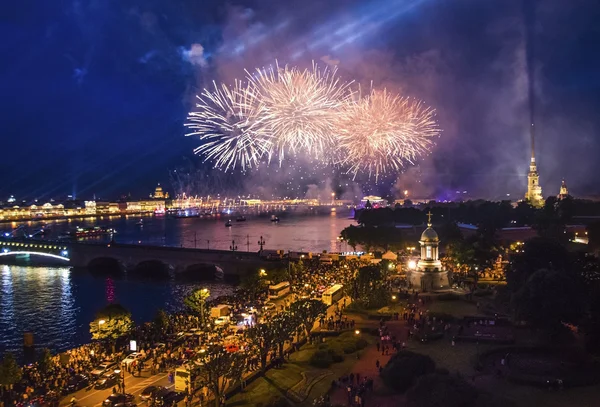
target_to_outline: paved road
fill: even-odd
[[[136,398],[136,403],[140,404],[141,401],[139,395],[144,388],[151,385],[158,385],[171,388],[174,386],[168,383],[167,373],[163,373],[156,375],[150,375],[149,372],[142,372],[142,377],[135,376],[134,377],[127,373],[125,373],[125,385],[126,393],[133,394]],[[64,398],[60,405],[63,406],[68,405],[70,400],[73,396],[77,399],[78,405],[82,406],[91,407],[101,406],[101,404],[112,392],[112,386],[107,389],[100,390],[92,389],[90,390],[84,389],[77,392]]]

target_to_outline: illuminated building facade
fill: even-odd
[[[531,156],[529,169],[528,176],[528,182],[527,191],[525,195],[525,199],[534,207],[542,207],[544,204],[544,200],[542,194],[542,190],[541,186],[539,182],[539,174],[537,170],[534,147],[535,146],[534,131],[533,123],[531,126]]]
[[[439,257],[439,237],[432,227],[431,218],[431,213],[427,213],[429,218],[427,228],[423,232],[419,241],[421,248],[420,258],[416,265],[416,268],[408,271],[407,276],[409,286],[420,291],[431,291],[448,288],[449,286],[448,273],[443,267]]]
[[[557,198],[562,200],[563,199],[567,198],[569,195],[566,183],[564,179],[563,178],[561,185]]]

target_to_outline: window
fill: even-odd
[[[426,246],[426,257],[427,259],[431,259],[432,257],[432,250],[431,246]]]

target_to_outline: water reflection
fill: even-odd
[[[193,290],[201,286],[210,289],[212,297],[232,293],[233,287],[221,283],[211,282],[203,283],[156,282],[94,277],[87,274],[76,274],[65,268],[0,266],[2,271],[0,282],[0,353],[11,351],[20,355],[22,351],[24,332],[33,332],[36,349],[47,347],[53,351],[62,351],[90,341],[89,324],[97,310],[112,302],[118,302],[131,312],[135,322],[140,323],[151,320],[160,308],[173,312],[183,308],[183,298]]]

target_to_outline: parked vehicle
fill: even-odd
[[[117,384],[119,376],[118,374],[113,371],[114,372],[107,372],[105,373],[99,378],[97,380],[94,387],[97,389],[103,389],[108,388]]]
[[[119,404],[133,402],[134,398],[135,397],[131,394],[127,393],[113,393],[104,400],[102,404],[103,407],[115,407]]]
[[[99,378],[100,376],[109,371],[113,371],[119,367],[117,363],[112,361],[105,361],[99,365],[93,370],[90,373],[91,377],[95,379]]]
[[[142,356],[142,355],[136,352],[134,352],[128,355],[122,360],[121,365],[125,364],[127,367],[136,360],[140,359]]]
[[[81,374],[77,374],[70,378],[64,390],[68,393],[72,393],[87,387],[89,386],[90,382],[89,378],[86,376]]]
[[[159,386],[148,386],[142,391],[140,395],[140,399],[144,401],[149,401],[155,394],[164,389],[165,389],[165,387]]]

